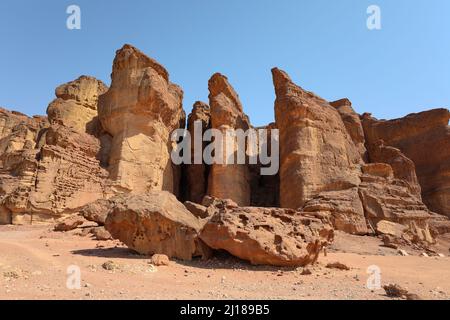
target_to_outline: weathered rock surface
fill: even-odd
[[[90,221],[95,222],[102,227],[104,225],[107,217],[111,209],[111,201],[104,199],[100,199],[90,203],[83,207],[80,211],[84,218]]]
[[[93,78],[83,77],[75,81],[59,87],[56,91],[59,98],[50,104],[49,110],[56,111],[50,117],[53,124],[49,125],[45,117],[37,117],[29,118],[20,114],[3,112],[3,138],[0,144],[4,146],[0,159],[1,163],[0,183],[1,187],[1,221],[15,224],[48,223],[67,215],[75,213],[83,206],[104,196],[104,183],[107,176],[106,170],[102,169],[98,157],[101,149],[100,140],[86,132],[88,125],[80,125],[81,118],[86,123],[94,121],[96,116],[92,113],[82,116],[88,105],[95,110],[99,91],[104,90],[104,85]],[[93,82],[98,89],[94,90],[90,87]]]
[[[366,218],[374,230],[378,222],[382,220],[386,220],[410,226],[415,225],[424,230],[424,232],[429,233],[428,225],[428,221],[431,217],[430,212],[418,197],[414,196],[409,189],[409,184],[403,180],[393,178],[393,169],[387,164],[378,163],[365,165],[363,168],[362,182],[359,188],[360,195],[364,209]]]
[[[105,182],[107,171],[101,167],[97,156],[100,150],[100,142],[94,136],[76,131],[71,128],[59,125],[52,125],[46,133],[46,144],[40,149],[39,165],[36,175],[35,185],[30,195],[29,202],[29,208],[34,214],[51,215],[58,214],[62,215],[74,213],[87,204],[103,197],[106,189]],[[25,211],[23,218],[28,218]]]
[[[363,160],[367,162],[367,152],[365,144],[365,139],[364,132],[361,121],[359,116],[352,107],[352,103],[347,99],[341,99],[330,103],[330,105],[336,108],[340,115],[349,134],[351,138],[358,150]]]
[[[363,115],[362,120],[367,143],[369,147],[377,144],[380,140],[384,141],[384,145],[398,148],[403,154],[414,162],[416,174],[421,187],[423,201],[432,211],[449,216],[450,216],[450,128],[448,125],[450,117],[450,112],[446,109],[437,109],[409,115],[403,118],[385,121],[376,119],[367,114]]]
[[[403,234],[408,228],[405,226],[401,224],[396,223],[389,221],[384,220],[380,220],[376,225],[376,230],[378,234],[394,236],[395,237],[400,238]]]
[[[164,254],[171,258],[189,260],[196,256],[206,256],[208,252],[207,248],[197,236],[204,224],[190,212],[171,193],[162,191],[151,191],[144,195],[122,195],[111,199],[113,206],[106,220],[105,227],[111,234],[113,238],[119,239],[132,249],[143,255]]]
[[[245,131],[250,128],[249,118],[243,112],[242,105],[237,94],[226,77],[216,72],[211,78],[208,83],[211,121],[211,127],[221,131],[223,135],[222,146],[227,151],[222,153],[222,164],[212,164],[210,170],[208,184],[208,195],[224,199],[231,199],[241,206],[249,206],[251,200],[250,177],[249,168],[247,164],[226,164],[228,160],[227,155],[234,157],[234,163],[236,163],[237,156],[237,152],[246,152],[246,150],[238,150],[237,146],[230,143],[227,147],[226,138],[226,131],[229,129],[241,129]],[[226,149],[228,146],[231,150]]]
[[[70,127],[80,132],[86,132],[94,135],[99,129],[97,105],[99,96],[107,91],[107,86],[100,81],[92,77],[82,76],[76,80],[60,86],[56,88],[55,92],[57,99],[50,103],[47,109],[48,118],[50,123],[61,124],[65,126]]]
[[[343,231],[350,234],[363,235],[367,234],[369,231],[365,217],[364,209],[359,196],[358,189],[357,187],[344,190],[322,192],[316,195],[313,199],[309,201],[303,206],[302,211],[319,214],[329,218],[332,224],[336,230]]]
[[[226,250],[233,255],[257,265],[294,266],[304,266],[316,261],[322,248],[333,240],[333,231],[332,227],[318,219],[290,209],[243,207],[222,207],[210,220],[204,227],[199,237],[211,248]]]
[[[360,154],[350,137],[338,111],[326,101],[305,90],[294,84],[284,71],[274,68],[272,72],[276,95],[275,110],[276,124],[280,131],[280,207],[295,208],[301,208],[308,201],[321,192],[343,190],[350,189],[359,185],[359,165],[362,161]]]
[[[126,45],[121,49],[117,51],[113,66],[111,87],[104,95],[100,96],[99,109],[99,116],[102,126],[112,137],[111,150],[109,160],[109,178],[114,181],[117,189],[135,193],[143,193],[154,190],[164,190],[177,194],[180,174],[172,163],[170,156],[172,145],[170,138],[173,131],[184,124],[185,116],[182,106],[183,91],[177,85],[170,83],[168,72],[157,62],[130,45]]]
[[[188,119],[187,128],[191,136],[191,164],[185,165],[186,185],[186,200],[200,204],[208,189],[208,184],[209,166],[206,165],[203,160],[203,151],[206,145],[202,138],[205,131],[211,127],[210,118],[210,107],[205,103],[198,101],[194,104],[191,114],[190,112]],[[195,122],[201,123],[200,132],[195,132]]]
[[[412,193],[421,200],[421,188],[418,181],[416,173],[415,168],[414,162],[405,156],[399,149],[389,146],[385,146],[383,141],[379,140],[378,142],[370,145],[369,146],[370,161],[374,163],[382,163],[389,164],[393,171],[393,175],[395,178],[403,180],[408,183],[409,188]]]
[[[71,231],[84,224],[86,221],[82,216],[78,215],[73,215],[60,221],[55,225],[54,230],[54,231],[61,232]]]

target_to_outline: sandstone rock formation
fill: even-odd
[[[403,118],[385,121],[376,119],[367,114],[363,115],[362,120],[366,138],[369,149],[381,140],[384,142],[384,145],[398,148],[403,154],[414,162],[416,173],[421,187],[423,200],[431,210],[445,215],[450,216],[450,128],[448,125],[450,117],[450,112],[446,109],[436,109],[428,111],[409,115]]]
[[[86,132],[94,135],[98,129],[98,115],[97,106],[99,96],[105,93],[108,88],[100,81],[92,77],[82,76],[76,80],[60,86],[56,88],[55,92],[57,99],[50,103],[47,109],[48,118],[50,123],[55,123],[70,127],[80,132]]]
[[[429,232],[428,227],[428,220],[431,216],[429,211],[425,205],[415,196],[409,191],[409,185],[405,180],[395,179],[391,165],[380,163],[364,165],[363,169],[362,182],[359,189],[367,221],[371,224],[374,229],[377,223],[382,220],[386,220],[410,226],[415,223],[427,233]]]
[[[144,195],[122,195],[111,199],[112,208],[106,219],[105,227],[115,239],[119,239],[132,249],[143,255],[164,254],[171,258],[190,260],[196,256],[207,256],[208,252],[207,248],[197,236],[203,225],[198,218],[192,215],[170,192],[150,191]]]
[[[185,167],[186,183],[186,193],[185,198],[196,203],[200,203],[207,192],[208,188],[208,184],[209,166],[206,165],[203,160],[203,151],[206,145],[203,139],[203,135],[206,130],[210,128],[210,107],[205,103],[198,101],[194,104],[191,114],[190,112],[188,119],[187,128],[191,136],[191,164],[187,164]],[[199,133],[195,132],[195,123],[201,124],[200,131]]]
[[[201,232],[200,237],[210,248],[226,250],[233,255],[257,265],[294,266],[304,266],[316,261],[322,248],[333,240],[333,230],[331,226],[324,223],[319,219],[288,209],[246,207],[248,208],[224,206],[210,219]]]
[[[126,45],[121,49],[117,51],[113,66],[111,86],[105,94],[100,96],[99,109],[99,116],[102,126],[112,137],[111,149],[109,159],[109,178],[115,182],[116,189],[136,193],[143,193],[154,190],[164,190],[178,194],[178,184],[180,177],[180,172],[174,167],[170,158],[172,147],[170,137],[174,129],[184,126],[185,116],[182,106],[183,91],[177,85],[170,83],[168,72],[157,62],[130,45]]]
[[[221,159],[222,164],[212,164],[210,170],[208,184],[208,194],[218,198],[231,199],[242,206],[246,206],[250,205],[251,197],[249,167],[245,164],[227,164],[227,154],[234,158],[234,163],[237,163],[237,152],[245,152],[248,150],[237,150],[237,147],[231,143],[227,145],[226,139],[226,133],[228,129],[241,129],[245,131],[249,129],[250,125],[248,117],[243,112],[242,105],[237,94],[229,83],[226,77],[216,72],[208,82],[210,106],[211,122],[211,127],[221,131],[223,135],[223,140],[222,144],[224,149]],[[228,146],[231,150],[226,149]]]
[[[89,125],[95,123],[96,113],[89,110],[96,110],[98,95],[105,87],[101,82],[89,77],[82,77],[68,84],[60,86],[56,91],[58,98],[50,104],[49,109],[51,122],[50,126],[45,117],[28,117],[16,114],[7,115],[9,120],[4,122],[3,132],[5,136],[0,144],[3,144],[1,184],[3,192],[1,202],[2,221],[15,224],[47,223],[63,216],[75,213],[83,206],[104,196],[104,181],[107,177],[107,173],[101,166],[98,157],[101,150],[100,140],[85,131],[95,128]]]
[[[341,99],[330,103],[330,105],[336,108],[340,115],[349,134],[351,138],[358,150],[363,160],[367,162],[367,152],[365,144],[365,139],[364,132],[361,121],[359,116],[352,107],[351,101],[347,99]]]
[[[308,201],[321,192],[345,190],[358,186],[360,181],[358,164],[362,162],[361,157],[350,136],[337,110],[324,100],[294,84],[284,71],[274,68],[272,72],[276,95],[275,110],[276,124],[280,131],[280,206],[288,208],[301,208]]]
[[[78,216],[95,222],[94,237],[101,239],[117,238],[142,254],[165,254],[170,257],[189,259],[196,256],[209,256],[210,248],[224,250],[253,263],[286,266],[304,265],[315,261],[321,248],[332,240],[332,227],[356,235],[379,234],[400,239],[406,243],[433,243],[433,236],[450,231],[448,218],[434,214],[430,211],[450,216],[450,111],[443,109],[433,110],[394,120],[378,120],[367,114],[360,117],[353,109],[348,99],[328,102],[294,84],[286,73],[276,68],[272,70],[276,96],[275,107],[276,122],[260,128],[280,130],[280,172],[272,176],[261,175],[262,163],[249,163],[250,148],[246,143],[244,150],[237,150],[235,145],[226,144],[224,156],[235,157],[243,151],[246,164],[231,164],[222,157],[223,163],[174,165],[170,158],[175,142],[170,141],[173,130],[185,127],[185,116],[182,106],[183,91],[170,82],[168,72],[158,63],[128,44],[116,52],[110,89],[95,78],[83,76],[56,89],[56,98],[47,108],[48,117],[32,117],[0,108],[0,224],[32,224],[58,221],[62,230],[79,226]],[[196,101],[188,120],[188,129],[191,134],[191,160],[195,160],[195,143],[200,143],[200,151],[210,151],[209,144],[199,140],[208,128],[224,134],[230,129],[246,130],[252,127],[237,94],[224,75],[216,73],[209,79],[209,105]],[[200,121],[200,132],[195,132],[194,121]],[[111,235],[101,226],[105,224]]]

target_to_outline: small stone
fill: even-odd
[[[114,262],[112,261],[108,261],[102,264],[103,269],[110,271],[117,270],[115,269],[119,269],[118,265]]]
[[[345,270],[350,270],[350,268],[346,265],[342,263],[338,262],[333,262],[335,263],[330,263],[326,265],[326,268],[332,269]]]
[[[151,260],[151,264],[155,265],[156,266],[168,266],[170,262],[170,261],[167,255],[161,254],[156,254],[152,256]]]
[[[306,268],[304,268],[301,273],[301,275],[311,275],[312,273],[310,269]]]
[[[397,298],[407,297],[408,291],[400,286],[396,284],[391,284],[383,286],[383,287],[388,297]]]

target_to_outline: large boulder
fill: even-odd
[[[117,51],[113,66],[111,87],[100,99],[98,111],[100,120],[103,127],[112,137],[111,149],[109,160],[109,178],[115,182],[117,189],[135,193],[143,193],[154,190],[165,190],[177,194],[180,175],[171,160],[172,143],[170,139],[172,132],[184,124],[185,116],[182,106],[183,92],[180,87],[170,82],[168,72],[157,62],[130,45],[126,45],[121,49]]]
[[[360,173],[359,165],[362,161],[360,153],[353,142],[344,124],[338,111],[325,100],[295,85],[284,71],[274,68],[272,72],[276,95],[275,108],[276,124],[280,131],[280,207],[295,208],[300,208],[321,192],[345,190],[358,186]]]
[[[112,237],[120,240],[130,248],[143,255],[164,254],[171,258],[177,258],[190,261],[195,256],[207,256],[208,249],[197,236],[204,223],[188,211],[171,193],[162,191],[151,191],[144,195],[120,195],[111,199],[112,208],[106,219],[105,228],[111,233]]]
[[[381,140],[384,141],[384,145],[397,148],[408,158],[414,162],[416,174],[421,187],[423,202],[433,211],[445,215],[450,216],[450,128],[448,125],[450,117],[450,112],[446,109],[436,109],[415,114],[411,114],[403,118],[391,120],[378,120],[374,118],[369,114],[363,114],[362,121],[369,150]]]
[[[225,250],[235,256],[248,261],[256,265],[293,266],[304,266],[314,262],[318,259],[321,249],[333,240],[333,230],[331,226],[314,217],[289,209],[246,207],[240,207],[229,205],[221,205],[203,229],[199,237],[211,248]]]

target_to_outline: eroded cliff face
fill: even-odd
[[[201,220],[192,239],[202,235],[201,228],[214,216],[208,226],[209,230],[219,230],[230,237],[230,243],[217,243],[206,230],[202,237],[214,248],[228,249],[236,254],[252,241],[280,241],[268,228],[260,238],[257,221],[273,221],[276,230],[291,235],[287,215],[297,222],[315,217],[319,230],[323,224],[353,234],[373,234],[381,220],[400,223],[414,229],[421,239],[430,240],[427,222],[430,217],[430,209],[449,216],[450,160],[448,110],[435,110],[390,121],[379,121],[367,115],[360,117],[353,109],[348,99],[329,102],[295,84],[284,71],[274,68],[272,72],[276,95],[275,108],[275,122],[263,128],[280,130],[280,172],[272,176],[260,175],[261,163],[249,164],[247,153],[246,164],[198,164],[174,165],[170,158],[174,145],[170,138],[174,130],[185,126],[185,116],[182,106],[183,91],[170,82],[168,72],[157,62],[130,45],[126,45],[116,52],[110,89],[94,78],[83,76],[56,89],[56,98],[48,107],[48,117],[28,117],[19,113],[0,109],[0,223],[28,224],[33,223],[46,223],[84,211],[87,204],[120,196],[141,202],[140,198],[152,193],[152,204],[163,198],[166,190],[187,203],[182,215]],[[217,73],[208,81],[209,103],[195,102],[186,126],[191,134],[191,161],[195,160],[194,140],[210,128],[225,134],[230,129],[248,130],[252,127],[237,94],[225,76]],[[303,259],[302,252],[296,259],[282,257],[283,262],[268,258],[262,262],[284,265],[306,263],[313,259]],[[241,244],[236,229],[248,220],[255,224],[248,238]],[[297,241],[286,236],[271,252],[260,253],[278,255],[277,250]],[[242,257],[256,263],[250,248]],[[201,153],[211,142],[200,141]],[[164,248],[156,244],[149,247],[149,252]],[[200,122],[200,133],[194,131],[195,120]],[[178,209],[181,204],[172,197],[170,202]],[[173,221],[177,222],[177,210],[173,210]],[[146,226],[135,225],[132,230],[140,230]],[[170,216],[171,205],[163,209]],[[236,148],[227,153],[236,157]],[[235,214],[247,217],[237,221]],[[207,196],[215,197],[210,205]],[[175,222],[174,233],[180,226]],[[223,229],[222,222],[229,224]]]
[[[191,162],[183,167],[185,181],[181,181],[185,184],[184,198],[195,203],[201,203],[204,197],[207,193],[208,187],[209,165],[206,164],[203,159],[203,152],[206,146],[206,142],[202,140],[205,131],[211,128],[211,117],[209,105],[198,100],[194,105],[187,122],[187,130],[189,131],[191,138]],[[197,122],[198,130],[195,126]]]
[[[444,215],[450,216],[450,129],[449,125],[450,113],[447,109],[436,109],[406,116],[403,118],[385,121],[376,119],[365,113],[362,118],[367,143],[369,150],[375,148],[379,143],[396,148],[413,162],[421,190],[423,201],[431,210]],[[407,172],[402,175],[413,176]],[[414,177],[408,179],[414,180]],[[408,167],[412,167],[411,163]]]
[[[349,189],[359,185],[359,165],[362,161],[359,153],[352,141],[338,112],[326,101],[305,90],[294,84],[285,72],[275,68],[272,72],[276,95],[275,108],[276,124],[280,131],[280,206],[288,208],[300,208],[317,194],[321,192]]]
[[[115,182],[115,188],[126,192],[143,193],[153,190],[163,190],[178,194],[178,187],[180,176],[179,170],[173,166],[170,156],[172,149],[170,137],[174,130],[184,125],[185,114],[182,108],[183,92],[180,87],[170,82],[168,72],[157,62],[130,45],[126,45],[121,49],[117,51],[113,66],[111,88],[100,98],[98,114],[103,127],[112,137],[111,149],[109,157],[109,179]]]
[[[94,78],[83,76],[76,80],[56,88],[57,99],[48,106],[49,117],[29,117],[3,111],[3,137],[0,143],[3,147],[1,157],[1,221],[5,223],[26,224],[47,223],[75,212],[85,205],[104,196],[107,173],[101,166],[98,158],[101,148],[100,141],[92,134],[98,130],[96,124],[98,95],[106,90],[106,86]]]

